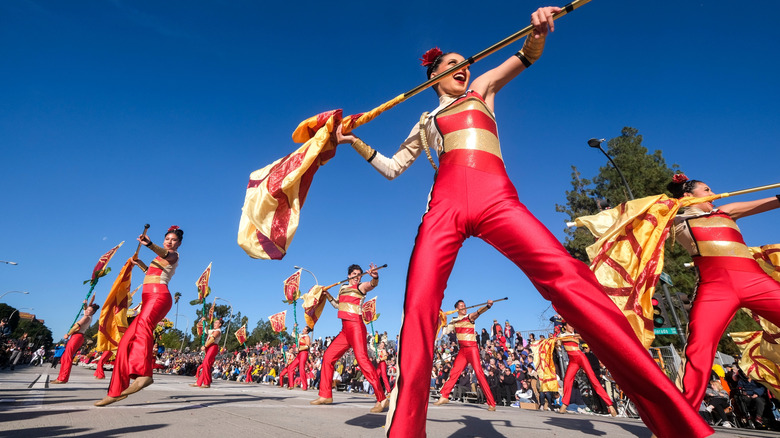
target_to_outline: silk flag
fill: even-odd
[[[361,308],[362,317],[365,324],[368,324],[378,319],[379,315],[376,311],[376,307],[377,297],[376,297],[364,302]]]
[[[235,332],[235,333],[236,338],[241,345],[245,344],[247,337],[246,328],[246,324],[239,329]]]
[[[116,350],[121,339],[128,326],[127,315],[130,296],[130,291],[132,276],[132,272],[134,265],[130,257],[121,269],[107,296],[102,308],[99,320],[96,349],[98,351],[107,351]]]
[[[270,316],[269,321],[271,324],[273,330],[277,332],[283,332],[286,328],[285,320],[286,318],[286,310],[281,312],[280,312]]]
[[[204,322],[205,321],[201,320],[196,324],[196,328],[197,334],[198,336],[202,336],[204,330],[203,325]]]
[[[210,307],[209,311],[208,312],[209,327],[212,327],[213,325],[214,314],[216,301],[216,297],[215,299]]]
[[[293,134],[293,141],[304,143],[297,150],[261,169],[255,171],[250,174],[240,221],[237,242],[251,258],[279,260],[285,256],[299,224],[300,211],[304,203],[314,175],[318,169],[335,155],[336,147],[333,134],[342,117],[342,110],[333,110],[310,118],[301,123]]]
[[[288,304],[292,304],[300,298],[300,288],[301,270],[299,270],[283,281],[285,299],[284,302]]]
[[[198,299],[201,300],[205,299],[209,294],[211,290],[209,286],[209,282],[211,270],[212,263],[210,263],[206,269],[201,275],[197,281],[196,285],[198,292]]]
[[[327,299],[323,295],[323,287],[319,285],[314,285],[307,293],[303,295],[303,307],[306,324],[312,330],[320,317]]]
[[[775,397],[780,397],[780,370],[776,362],[767,357],[766,352],[776,350],[778,346],[776,339],[768,340],[765,337],[765,332],[759,331],[753,332],[735,332],[728,334],[739,348],[742,354],[739,365],[746,375],[756,381],[760,382],[771,391]]]
[[[652,296],[663,269],[664,257],[663,245],[668,236],[673,220],[679,209],[685,206],[718,199],[719,195],[701,198],[688,197],[680,199],[669,198],[665,195],[657,195],[629,201],[595,215],[576,218],[574,222],[577,226],[586,227],[598,240],[586,249],[591,262],[590,267],[607,294],[626,316],[636,335],[645,348],[649,348],[654,339]]]
[[[557,375],[553,357],[556,343],[555,338],[542,339],[531,344],[531,348],[534,358],[534,366],[537,374],[537,378],[540,383],[542,392],[558,392],[559,388]]]
[[[100,258],[94,269],[90,280],[85,281],[84,283],[95,283],[101,277],[105,276],[110,270],[107,265],[118,249],[123,245],[124,241],[123,241],[111,249],[102,256]]]

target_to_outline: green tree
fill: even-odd
[[[286,344],[292,343],[296,340],[285,330],[280,333],[274,331],[270,322],[262,319],[257,322],[257,326],[252,331],[247,340],[247,345],[253,345],[259,342],[267,343],[270,342],[274,346],[279,346],[281,341]]]

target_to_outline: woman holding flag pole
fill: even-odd
[[[137,240],[154,252],[157,256],[148,267],[137,258],[138,250],[133,258],[133,262],[145,272],[142,293],[143,306],[140,313],[129,326],[122,338],[117,350],[114,368],[107,396],[94,404],[96,406],[105,406],[125,398],[129,395],[139,391],[153,383],[152,372],[154,357],[152,350],[154,343],[154,329],[171,308],[173,300],[168,288],[168,283],[177,268],[179,259],[177,251],[182,242],[183,232],[178,226],[171,226],[165,233],[163,247],[154,244],[144,232]],[[130,379],[135,379],[131,386]]]
[[[208,331],[208,337],[202,349],[205,353],[204,360],[196,373],[197,377],[197,382],[189,385],[193,387],[210,388],[212,381],[212,375],[214,362],[220,346],[218,344],[221,337],[221,332],[222,320],[218,318],[215,319],[213,324],[214,328]]]
[[[543,7],[531,14],[533,33],[526,38],[523,48],[500,65],[476,78],[469,87],[470,72],[467,60],[457,53],[442,53],[438,48],[429,50],[422,58],[429,79],[447,73],[434,87],[440,105],[429,114],[424,115],[393,157],[385,157],[353,135],[344,133],[340,127],[336,132],[337,143],[348,143],[386,178],[393,179],[407,169],[424,149],[437,172],[426,210],[419,228],[409,265],[398,356],[399,372],[387,420],[387,435],[393,437],[424,437],[428,402],[429,377],[440,306],[448,279],[463,241],[470,236],[480,237],[510,259],[525,272],[540,292],[569,321],[575,324],[638,407],[645,424],[660,437],[703,437],[713,432],[690,406],[642,347],[624,316],[609,298],[586,265],[572,258],[556,238],[519,201],[517,192],[507,175],[499,146],[494,108],[496,93],[541,56],[548,31],[554,31],[554,15],[564,11],[556,7]],[[428,144],[440,155],[438,169],[430,155]]]

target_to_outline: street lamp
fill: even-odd
[[[225,348],[227,337],[228,331],[229,333],[229,328],[232,317],[232,313],[233,307],[231,302],[226,299],[218,297],[215,297],[215,300],[220,300],[225,301],[229,304],[230,308],[230,315],[228,319],[227,329],[225,332],[225,338],[223,342],[223,349]]]
[[[29,294],[29,292],[25,291],[9,291],[7,292],[6,292],[1,295],[0,294],[0,299],[6,295],[12,293],[16,293]]]
[[[601,146],[602,142],[606,141],[605,139],[601,139],[591,138],[587,142],[590,147],[599,149],[608,159],[616,170],[621,178],[626,189],[629,197],[631,200],[635,199],[633,194],[621,170],[607,153]]]
[[[20,310],[24,309],[25,310],[34,310],[34,308],[30,308],[22,307],[23,308],[18,308],[13,311],[9,316],[8,319],[10,321],[14,313],[16,313]]]
[[[185,315],[179,314],[178,313],[173,315],[177,317],[180,316],[181,316],[185,319],[186,323],[186,326],[189,327],[189,322],[188,318]],[[182,342],[180,348],[180,354],[183,350],[183,347],[184,341],[186,337],[186,333],[183,331],[181,332],[183,333]]]
[[[18,265],[18,263],[12,261],[8,261],[0,260],[0,263],[3,263],[11,265]]]
[[[319,284],[317,278],[312,271],[309,270],[305,268],[298,266],[294,266],[294,269],[299,269],[305,271],[309,273],[313,276],[315,281],[315,285]]]

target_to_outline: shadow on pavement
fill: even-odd
[[[385,425],[386,412],[379,414],[375,414],[371,413],[362,415],[351,419],[344,423],[351,426],[357,426],[362,427],[368,429],[378,429]]]
[[[441,420],[428,418],[428,422],[451,423],[459,423],[464,426],[449,437],[451,438],[482,437],[482,438],[505,437],[505,435],[497,431],[494,426],[494,423],[500,423],[505,427],[512,427],[511,420],[501,419],[490,420],[474,416],[464,415],[461,419],[453,420]],[[533,428],[526,427],[518,428],[518,433],[526,431],[533,430]]]
[[[164,424],[158,424],[156,425],[146,425],[120,428],[93,433],[89,433],[89,428],[75,428],[66,426],[58,427],[25,428],[23,431],[4,431],[0,436],[4,437],[19,436],[23,436],[26,438],[43,438],[61,436],[78,436],[84,438],[117,438],[125,436],[132,433],[142,433],[169,426]]]

